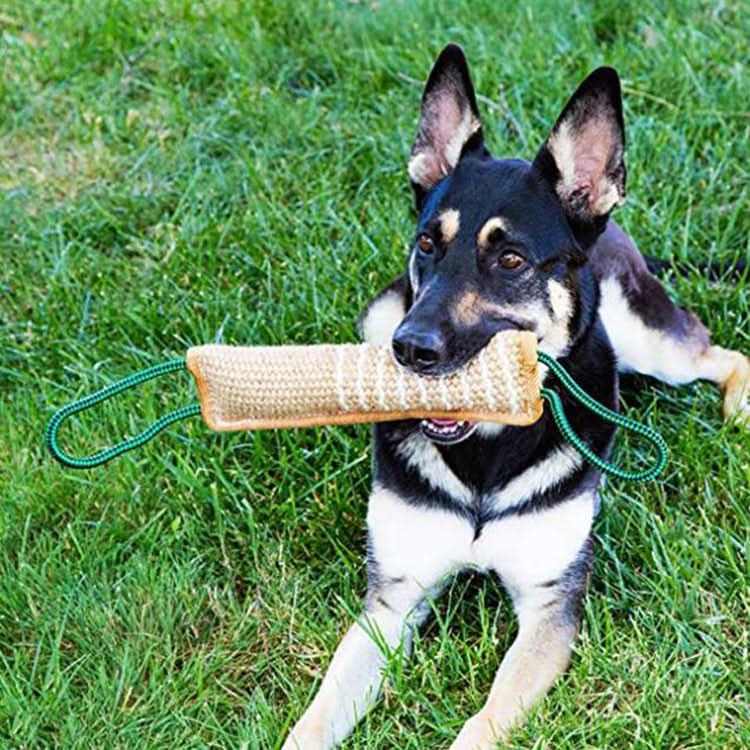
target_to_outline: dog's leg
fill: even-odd
[[[565,613],[564,604],[557,607],[537,608],[527,613],[519,623],[519,632],[515,641],[505,656],[497,673],[488,699],[483,708],[465,724],[458,737],[451,746],[451,750],[490,750],[506,737],[509,730],[522,719],[526,711],[546,693],[568,665],[577,631],[577,623],[571,622]]]
[[[368,513],[368,570],[369,582],[365,613],[349,630],[338,647],[317,695],[284,744],[283,750],[322,750],[334,747],[346,737],[377,700],[389,656],[401,646],[406,657],[410,649],[413,630],[429,612],[426,597],[437,592],[440,584],[450,570],[453,559],[446,545],[453,544],[456,535],[470,545],[472,528],[452,514],[411,506],[386,489],[375,489],[371,495]]]
[[[386,583],[378,589],[378,593],[368,597],[367,607],[360,620],[351,626],[338,647],[317,695],[284,744],[283,750],[322,750],[334,747],[348,735],[356,724],[369,710],[378,698],[384,671],[390,652],[402,645],[407,653],[411,640],[411,632],[424,608],[420,606],[423,598],[421,589],[411,580]]]
[[[595,499],[591,493],[585,493],[542,511],[498,521],[496,529],[488,528],[486,541],[491,566],[496,569],[512,597],[519,624],[517,637],[502,661],[487,699],[481,710],[466,723],[450,750],[490,750],[507,737],[509,731],[521,722],[526,712],[543,697],[569,664],[573,644],[579,630],[583,598],[587,587],[593,556],[591,529]]]
[[[624,372],[632,371],[651,376],[673,385],[685,384],[700,379],[716,382],[723,391],[723,411],[726,419],[736,418],[750,427],[750,359],[742,353],[711,345],[708,330],[693,313],[674,304],[658,280],[650,274],[643,258],[630,238],[611,221],[605,232],[591,251],[591,260],[601,285],[600,314],[618,359],[618,368]]]

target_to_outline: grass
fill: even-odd
[[[146,448],[99,471],[64,472],[45,455],[39,436],[53,408],[131,371],[210,341],[269,343],[353,340],[355,315],[369,297],[401,270],[412,221],[404,163],[414,133],[421,81],[443,43],[457,40],[468,50],[495,152],[531,157],[569,93],[595,64],[614,64],[624,75],[631,195],[619,218],[646,251],[664,258],[731,260],[748,255],[750,18],[741,1],[467,2],[206,2],[126,0],[8,0],[0,13],[0,236],[0,487],[0,746],[11,748],[272,748],[308,702],[365,588],[364,519],[369,473],[368,430],[362,427],[215,436],[196,423],[180,425]],[[611,481],[597,525],[598,559],[583,631],[570,672],[508,745],[515,748],[741,748],[750,746],[750,477],[750,436],[722,425],[718,392],[705,384],[678,390],[643,381],[623,394],[628,412],[659,426],[673,450],[664,481],[643,488]],[[493,579],[459,578],[440,602],[407,668],[395,663],[385,698],[345,747],[444,748],[483,698],[514,629],[510,609]],[[697,272],[674,282],[674,295],[710,322],[716,342],[750,351],[750,293],[744,285],[710,284]],[[87,451],[193,397],[186,379],[142,391],[65,432],[71,449]]]

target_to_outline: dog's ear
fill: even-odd
[[[624,160],[625,140],[620,81],[615,69],[602,66],[590,74],[573,94],[534,161],[534,165],[553,186],[574,229],[588,234],[601,232],[612,209],[623,202],[626,194],[626,169]]]
[[[419,203],[424,194],[454,169],[465,148],[483,148],[481,124],[467,62],[462,49],[454,44],[449,44],[442,51],[432,69],[423,94],[418,134],[412,148],[408,166],[409,175]]]

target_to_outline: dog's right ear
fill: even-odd
[[[453,170],[465,150],[483,147],[482,128],[467,62],[462,49],[454,44],[449,44],[442,51],[432,69],[423,94],[418,135],[413,145],[408,165],[409,174],[419,207],[425,194],[436,184]]]

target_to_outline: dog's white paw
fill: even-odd
[[[733,420],[746,428],[750,428],[750,358],[739,353],[737,364],[729,378],[724,382],[724,415],[727,420]]]
[[[505,735],[495,727],[487,716],[480,713],[474,716],[465,723],[460,733],[450,747],[450,750],[494,750],[499,747],[499,743],[503,740]]]
[[[330,729],[320,722],[308,720],[303,717],[292,730],[281,749],[284,750],[329,750],[333,745]]]

